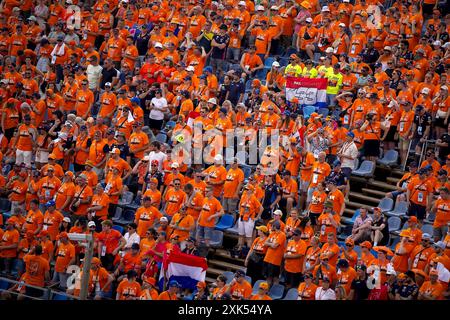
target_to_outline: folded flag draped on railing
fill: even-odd
[[[208,266],[205,258],[178,252],[172,252],[164,255],[161,273],[160,272],[159,285],[160,289],[162,289],[164,285],[164,274],[165,274],[167,281],[176,280],[184,288],[195,290],[197,282],[201,281],[205,281],[206,273]]]
[[[295,98],[299,99],[299,104],[304,105],[314,105],[319,108],[323,108],[327,107],[326,95],[327,83],[327,79],[323,78],[314,78],[314,79],[298,77],[286,77],[286,99],[291,102]]]

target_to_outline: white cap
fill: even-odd
[[[265,10],[264,6],[260,5],[256,7],[256,11],[265,11]]]
[[[128,0],[122,0],[123,3],[128,3]]]
[[[218,154],[214,157],[214,161],[217,162],[222,162],[223,160],[223,156],[219,154]]]
[[[107,82],[106,81],[105,86],[111,86],[112,85],[111,82]]]
[[[322,12],[330,12],[330,10],[328,6],[324,6],[321,11]]]
[[[240,1],[238,4],[238,6],[246,6],[246,2],[244,1]]]
[[[334,49],[332,47],[328,47],[325,51],[326,53],[330,53],[334,52]]]
[[[442,47],[446,49],[450,47],[450,42],[446,42]]]
[[[68,4],[73,4],[73,1],[71,0],[66,0],[65,3]]]
[[[226,8],[222,5],[224,4],[219,4],[218,7],[219,10],[222,10]]]
[[[156,42],[154,45],[155,48],[163,48],[162,44],[160,42]]]
[[[392,48],[390,46],[386,46],[385,45],[384,50],[391,51],[392,51]]]
[[[174,162],[171,164],[171,168],[179,168],[179,166],[178,162]]]
[[[144,156],[143,159],[145,161],[149,161],[150,159],[151,158],[147,155],[148,156]]]
[[[36,22],[37,20],[38,19],[34,16],[30,16],[27,20],[34,21]]]
[[[164,222],[162,221],[168,222],[168,221],[167,217],[163,217],[165,216],[161,217],[159,221],[162,222]]]
[[[447,91],[448,91],[448,87],[445,85],[443,86],[441,86],[440,89]]]
[[[346,27],[345,23],[339,23],[339,27]]]
[[[195,68],[194,67],[190,65],[190,67],[189,65],[186,69],[186,71],[189,71],[194,72],[195,70]]]
[[[308,19],[307,17],[305,21],[307,22],[311,22],[314,20],[310,17],[308,17]]]
[[[349,3],[351,1],[349,0],[343,0],[343,3]]]
[[[272,64],[272,67],[280,67],[280,64],[276,61],[275,60]]]
[[[274,211],[273,214],[276,215],[282,216],[282,211],[278,209]]]
[[[271,6],[271,8],[269,9],[274,10],[278,10],[280,9],[276,6]]]
[[[89,227],[96,227],[96,225],[94,221],[89,221],[88,226]]]
[[[441,46],[441,41],[437,40],[433,42],[433,45],[437,46]]]
[[[214,98],[209,98],[208,102],[207,100],[208,103],[217,104],[217,100]]]
[[[70,224],[71,221],[69,217],[64,217],[63,220],[65,222],[69,222]]]
[[[425,94],[429,94],[430,90],[430,89],[426,87],[422,89],[421,92],[421,93]]]

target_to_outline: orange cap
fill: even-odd
[[[365,241],[361,243],[360,246],[361,247],[362,247],[366,248],[370,250],[372,248],[372,244],[368,241]]]
[[[198,287],[196,288],[204,288],[202,289],[206,288],[206,283],[202,281],[199,281],[196,286]]]
[[[58,235],[58,239],[67,238],[68,238],[68,236],[67,232],[62,232]]]

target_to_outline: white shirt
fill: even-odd
[[[163,97],[159,98],[154,97],[153,99],[152,97],[151,104],[152,104],[157,108],[163,108],[167,107],[167,100]],[[150,112],[149,117],[150,119],[157,120],[163,120],[164,118],[164,114],[162,111],[153,109]]]
[[[103,69],[100,65],[94,66],[91,64],[89,64],[86,71],[88,83],[89,83],[89,89],[94,90],[97,86],[99,80],[102,74],[102,69]]]
[[[128,231],[124,236],[125,240],[126,240],[126,244],[125,248],[130,249],[133,243],[141,244],[140,243],[140,237],[136,232],[131,235],[130,235]]]
[[[162,167],[163,161],[165,161],[167,157],[168,156],[164,153],[160,151],[157,152],[153,151],[149,153],[149,172],[151,169],[151,163],[153,160],[157,160],[158,162],[158,171],[161,171],[162,173]]]
[[[341,160],[341,167],[344,168],[349,168],[353,170],[356,169],[355,166],[356,160],[358,156],[358,149],[356,145],[353,141],[349,142],[345,142],[341,148],[339,152],[343,154],[344,155],[354,158],[354,160],[351,160],[347,158],[342,157]]]
[[[325,291],[322,287],[318,287],[315,293],[315,300],[336,300],[336,295],[334,291],[330,288],[326,290]]]

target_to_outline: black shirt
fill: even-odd
[[[275,183],[274,183],[270,185],[269,186],[265,185],[265,193],[263,205],[264,208],[269,208],[270,206],[275,200],[278,196],[279,195],[281,195],[281,190],[280,186]]]
[[[440,159],[446,159],[448,155],[450,152],[450,136],[448,133],[444,133],[440,138],[440,139],[442,143],[446,143],[449,145],[446,147],[440,147],[439,150],[438,155]]]
[[[228,98],[229,101],[234,105],[236,105],[239,101],[240,95],[245,93],[245,84],[241,81],[237,81],[239,82],[232,81],[234,82],[231,82],[228,88],[229,93]]]
[[[127,143],[123,143],[125,144],[113,144],[109,147],[111,152],[113,148],[116,148],[120,150],[120,158],[124,159],[126,161],[128,156],[130,156],[130,151],[129,147]]]
[[[427,111],[425,114],[421,116],[417,114],[415,115],[414,119],[414,123],[415,123],[417,127],[415,133],[414,132],[414,137],[417,138],[417,137],[422,138],[425,132],[427,126],[430,126],[432,120],[431,116]]]
[[[357,278],[353,280],[351,285],[351,289],[354,290],[354,295],[353,300],[365,300],[368,298],[370,291],[367,286],[367,279],[365,279],[361,280]]]
[[[110,82],[112,83],[113,78],[118,77],[119,77],[120,72],[116,69],[114,67],[110,69],[109,70],[105,68],[102,69],[102,80],[100,86],[101,89],[105,89],[104,88],[105,83]]]
[[[341,170],[338,172],[332,171],[327,179],[335,181],[337,186],[341,186],[346,184],[346,178],[343,172]]]
[[[225,45],[225,48],[221,49],[218,47],[213,47],[212,53],[211,57],[215,59],[225,59],[225,53],[227,48]],[[213,40],[218,44],[224,44],[228,45],[230,38],[228,34],[223,35],[216,34],[215,36],[214,34]]]
[[[136,47],[138,51],[139,56],[144,56],[147,54],[148,48],[148,44],[150,37],[150,33],[145,33],[145,34],[141,32],[136,38]]]
[[[389,241],[389,237],[390,237],[389,233],[389,229],[388,222],[386,218],[387,217],[381,217],[380,219],[376,221],[374,220],[372,221],[372,225],[376,227],[378,227],[384,224],[384,228],[381,230],[380,230],[383,236],[382,240],[380,241],[379,245],[386,245]]]

